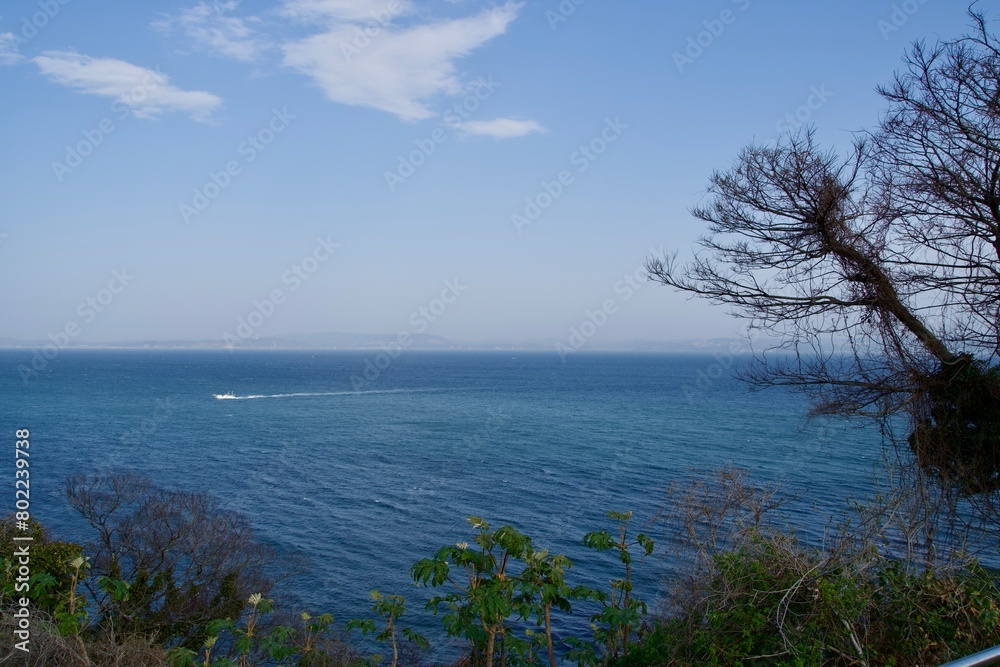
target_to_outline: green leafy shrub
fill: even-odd
[[[908,573],[897,564],[888,564],[878,572],[877,585],[871,601],[869,638],[874,664],[894,665],[913,664],[940,664],[978,651],[1000,643],[1000,593],[995,578],[973,560],[965,569],[956,571]]]
[[[572,600],[607,600],[609,596],[584,586],[573,587],[566,583],[565,574],[573,565],[565,556],[534,548],[531,538],[507,525],[494,530],[481,517],[469,517],[468,521],[476,532],[473,545],[462,542],[439,549],[434,556],[417,562],[410,570],[415,583],[431,587],[449,586],[450,592],[432,598],[426,607],[442,615],[443,626],[448,635],[466,639],[470,645],[469,663],[478,667],[492,667],[497,661],[501,665],[539,665],[543,660],[553,667],[558,664],[553,636],[553,610],[572,614]],[[567,639],[584,658],[596,660],[597,650],[593,645]],[[532,630],[531,625],[544,628],[542,634]]]
[[[383,620],[381,629],[373,619],[354,619],[347,624],[348,629],[356,629],[367,635],[371,634],[379,641],[388,643],[392,651],[391,667],[398,667],[400,656],[400,652],[397,640],[399,633],[408,641],[421,648],[427,648],[429,644],[428,640],[411,629],[397,627],[398,619],[406,613],[405,602],[403,596],[393,595],[383,595],[377,590],[372,590],[370,595],[373,601],[372,610]]]
[[[842,656],[846,664],[853,664],[860,655],[856,628],[861,602],[866,596],[864,584],[836,565],[800,548],[792,538],[762,539],[735,551],[715,554],[713,566],[703,582],[703,596],[698,604],[677,610],[674,614],[655,622],[654,629],[643,643],[617,664],[633,666],[667,664],[719,667],[726,665],[770,665],[788,667],[828,664],[832,656]]]
[[[166,653],[172,667],[258,667],[278,665],[285,667],[371,667],[375,662],[370,658],[362,657],[333,632],[333,615],[325,614],[315,617],[304,611],[300,616],[301,623],[297,625],[274,621],[274,601],[256,593],[248,597],[246,613],[239,619],[218,619],[207,624],[207,638],[197,650],[182,646],[171,647]]]
[[[943,663],[1000,643],[1000,591],[990,576],[974,562],[965,571],[908,573],[886,560],[861,576],[836,569],[838,564],[810,559],[802,551],[787,551],[788,545],[768,544],[755,551],[719,555],[717,575],[705,585],[707,596],[702,605],[656,621],[652,632],[617,665],[631,667],[662,665],[807,667],[813,665],[846,666],[864,664],[874,667]]]
[[[433,597],[426,606],[436,613],[441,612],[444,628],[450,636],[465,637],[471,644],[474,664],[492,667],[495,652],[504,660],[509,656],[515,660],[529,649],[523,640],[511,634],[510,621],[523,604],[518,584],[517,572],[510,569],[529,554],[531,539],[510,526],[492,530],[487,522],[478,517],[469,517],[468,521],[476,532],[473,546],[463,542],[443,547],[432,558],[419,560],[411,569],[411,577],[420,585],[435,587],[450,584],[451,592]],[[453,577],[452,570],[457,570],[460,577]]]
[[[633,595],[633,578],[632,573],[633,561],[632,548],[639,547],[647,557],[654,551],[654,541],[644,534],[639,534],[631,541],[628,534],[632,511],[622,512],[609,512],[608,517],[617,523],[617,537],[605,531],[597,531],[585,534],[583,541],[584,545],[598,551],[614,551],[624,568],[624,577],[610,580],[610,592],[596,591],[592,596],[602,604],[602,609],[591,618],[598,644],[604,647],[603,665],[629,652],[633,633],[638,634],[647,611],[647,605]],[[579,663],[598,663],[596,651],[593,659],[587,659],[587,652],[578,640],[572,655]]]
[[[805,667],[815,665],[879,667],[940,664],[1000,643],[1000,593],[995,576],[971,559],[939,548],[948,560],[917,562],[895,559],[879,551],[887,529],[907,520],[927,522],[926,507],[916,507],[912,517],[903,516],[910,500],[904,496],[886,499],[874,507],[856,506],[859,516],[832,533],[823,548],[802,546],[786,523],[768,516],[783,503],[775,489],[754,489],[742,471],[724,470],[695,482],[685,491],[673,494],[673,508],[662,516],[689,567],[675,573],[668,589],[669,606],[664,614],[650,621],[651,631],[616,664],[622,667],[664,665]]]
[[[17,568],[16,558],[11,557],[15,550],[14,536],[30,537],[30,573],[27,594],[36,610],[52,614],[67,596],[73,581],[73,573],[70,562],[83,555],[83,546],[75,543],[53,540],[39,522],[31,520],[27,531],[17,530],[12,517],[0,523],[0,544],[2,548],[0,555],[0,603],[25,596],[23,587],[17,587]]]
[[[462,542],[439,549],[434,557],[419,561],[411,569],[411,575],[418,584],[433,587],[450,585],[450,592],[433,597],[427,607],[442,615],[443,626],[450,636],[463,637],[471,643],[470,662],[475,666],[492,667],[497,660],[502,665],[537,665],[544,662],[553,667],[559,664],[553,633],[553,610],[571,614],[573,601],[589,600],[598,602],[601,608],[590,618],[594,633],[594,642],[571,636],[564,639],[568,650],[559,652],[580,665],[606,665],[614,658],[627,652],[638,634],[647,606],[633,594],[633,549],[638,546],[647,556],[653,552],[653,541],[644,534],[629,538],[630,512],[611,512],[608,516],[617,523],[615,536],[606,531],[597,531],[586,534],[582,543],[596,551],[613,551],[624,567],[624,577],[611,579],[609,592],[566,582],[566,573],[573,565],[567,557],[534,548],[530,538],[507,525],[494,530],[480,517],[467,518],[476,533],[473,546]],[[543,628],[542,634],[532,630],[531,625]]]

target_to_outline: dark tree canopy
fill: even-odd
[[[118,600],[92,581],[87,581],[103,622],[134,633],[149,634],[166,645],[181,644],[197,649],[206,637],[208,623],[219,618],[238,618],[252,593],[268,594],[275,582],[268,572],[277,559],[272,549],[258,541],[247,517],[222,509],[218,501],[209,494],[165,490],[153,484],[147,477],[126,472],[79,476],[69,478],[66,491],[70,503],[95,531],[95,537],[85,547],[93,559],[93,572],[129,583],[128,599]]]
[[[908,441],[919,462],[940,479],[954,481],[966,496],[1000,491],[1000,233],[1000,47],[982,14],[969,10],[973,28],[963,37],[934,45],[914,44],[892,83],[878,89],[888,106],[877,128],[858,137],[847,157],[819,147],[812,131],[782,138],[773,144],[743,148],[732,168],[711,175],[707,203],[692,212],[709,225],[692,262],[681,267],[675,257],[651,258],[646,266],[653,280],[731,307],[732,312],[782,343],[760,355],[746,377],[757,385],[795,385],[813,393],[815,413],[911,417]]]

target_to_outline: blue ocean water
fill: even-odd
[[[754,393],[732,378],[733,370],[747,360],[730,356],[579,353],[563,361],[554,353],[502,352],[407,352],[394,359],[374,352],[65,350],[25,383],[16,368],[31,361],[30,350],[0,351],[0,430],[12,442],[5,466],[13,489],[13,430],[28,427],[32,434],[32,511],[58,534],[82,538],[82,526],[62,497],[66,475],[118,468],[140,470],[165,487],[212,492],[228,507],[248,514],[261,537],[283,553],[304,559],[308,571],[290,584],[299,604],[316,612],[331,611],[341,622],[365,612],[370,588],[408,596],[411,624],[444,644],[437,621],[421,609],[430,592],[415,588],[407,573],[409,566],[443,545],[471,538],[464,517],[479,514],[497,526],[508,522],[532,536],[536,544],[571,556],[578,583],[597,583],[612,572],[606,559],[579,546],[584,532],[610,527],[606,511],[632,509],[639,531],[663,503],[665,485],[730,463],[749,470],[759,483],[777,481],[802,499],[791,506],[804,538],[818,539],[828,521],[846,507],[846,498],[868,495],[881,454],[879,434],[873,428],[832,420],[806,420],[807,403],[800,395],[777,389]],[[668,564],[657,554],[640,565],[640,593],[652,601]],[[212,397],[229,391],[241,398],[221,401]],[[13,491],[4,502],[13,510]]]

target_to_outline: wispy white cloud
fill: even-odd
[[[325,32],[284,45],[284,64],[309,76],[331,101],[383,110],[409,121],[425,119],[437,115],[426,105],[435,95],[460,93],[464,87],[456,72],[455,62],[505,32],[524,3],[514,2],[467,17],[431,23],[397,27],[389,23],[380,25],[367,40],[357,41],[359,25],[350,21],[369,18],[373,7],[385,4],[367,0],[286,0],[286,5],[304,13],[306,6],[330,19]]]
[[[18,52],[17,44],[18,39],[12,32],[0,33],[0,65],[10,65],[22,59],[22,57]]]
[[[532,120],[509,118],[498,118],[490,120],[468,120],[461,123],[458,127],[460,133],[464,135],[491,137],[495,139],[505,139],[521,137],[534,133],[543,133],[548,130],[536,121]]]
[[[391,17],[411,13],[413,9],[413,0],[285,0],[281,12],[287,16],[307,20],[323,19],[338,21],[359,21],[380,20],[387,16]]]
[[[167,75],[114,58],[95,58],[71,51],[46,51],[32,59],[44,75],[54,82],[71,87],[82,93],[108,97],[127,105],[137,117],[152,119],[166,112],[179,112],[188,114],[195,120],[204,122],[210,120],[211,113],[223,103],[220,97],[204,91],[186,91],[171,85]]]
[[[209,3],[203,2],[153,23],[153,28],[164,34],[180,31],[195,44],[196,48],[239,61],[254,62],[269,45],[267,39],[251,25],[256,19],[250,18],[242,18],[230,15],[240,6],[238,0],[215,1]]]

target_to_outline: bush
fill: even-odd
[[[918,419],[908,441],[918,461],[946,483],[953,482],[967,495],[991,494],[1000,488],[1000,366],[988,367],[965,354],[951,367],[943,367],[941,371],[927,379],[924,393],[916,403]]]
[[[643,642],[615,664],[624,667],[661,665],[805,667],[815,665],[866,665],[870,667],[939,664],[1000,643],[1000,591],[993,576],[972,559],[919,563],[892,559],[875,548],[884,526],[846,523],[824,549],[806,547],[797,540],[784,521],[770,516],[783,502],[774,489],[755,489],[742,471],[723,470],[712,479],[695,481],[686,491],[674,489],[672,509],[660,517],[668,526],[690,569],[676,573],[669,591],[671,605],[663,615],[651,622],[652,629]],[[878,508],[860,519],[885,518]]]
[[[864,577],[837,569],[843,563],[813,561],[792,545],[770,543],[753,553],[743,552],[718,555],[716,575],[706,583],[706,598],[700,606],[654,622],[654,631],[624,659],[616,663],[621,667],[662,665],[807,667],[813,665],[851,665],[888,666],[940,664],[1000,643],[1000,591],[984,569],[973,563],[964,571],[908,573],[890,561],[881,561]]]
[[[166,646],[200,647],[208,635],[208,624],[215,619],[240,617],[251,593],[269,594],[275,582],[268,569],[277,561],[272,549],[257,540],[247,517],[222,509],[217,500],[205,493],[169,491],[155,486],[148,478],[130,473],[113,473],[105,475],[77,476],[67,480],[67,498],[97,533],[85,546],[92,559],[92,574],[85,582],[96,604],[101,622],[129,635],[150,635]],[[100,576],[127,583],[128,596],[122,596],[100,585]]]
[[[869,635],[873,664],[896,665],[917,663],[926,664],[940,664],[1000,643],[1000,592],[993,577],[973,560],[965,569],[954,572],[925,571],[918,574],[910,574],[895,564],[888,565],[878,573],[878,585],[869,614],[870,628]]]
[[[304,612],[297,623],[285,622],[291,619],[275,619],[273,601],[254,593],[248,600],[248,610],[241,620],[219,619],[209,624],[207,637],[198,651],[178,646],[167,651],[172,667],[250,667],[264,665],[278,665],[300,667],[369,667],[372,663],[362,657],[339,636],[333,626],[333,616],[326,614],[316,617]]]
[[[15,549],[14,536],[27,536],[32,538],[30,549],[31,575],[28,581],[29,587],[28,596],[35,608],[53,615],[72,582],[73,574],[70,562],[83,555],[83,545],[51,539],[40,523],[31,519],[27,532],[16,530],[12,516],[0,524],[0,603],[21,597],[24,593],[16,590],[17,562],[11,557]]]

